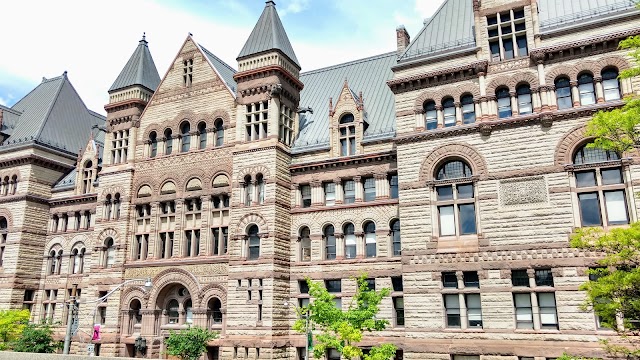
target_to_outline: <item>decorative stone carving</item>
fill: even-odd
[[[499,198],[501,206],[519,206],[546,203],[548,199],[548,191],[546,182],[544,176],[537,176],[535,177],[508,179],[500,181],[499,186]]]

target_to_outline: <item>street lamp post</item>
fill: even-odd
[[[72,294],[69,300],[69,310],[67,326],[63,351],[63,354],[69,354],[71,340],[72,334],[72,323],[74,319],[73,312],[75,310],[76,302],[76,297],[77,285],[74,285],[72,289]],[[107,293],[107,294],[95,300],[91,301],[87,301],[86,303],[97,303],[92,313],[92,319],[95,319],[95,314],[97,310],[98,305],[105,301],[108,297],[121,288],[129,283],[134,282],[145,281],[144,285],[145,291],[149,291],[152,287],[152,283],[150,278],[145,279],[129,279],[118,285]]]

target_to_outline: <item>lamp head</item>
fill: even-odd
[[[146,291],[149,291],[151,289],[152,285],[151,279],[150,278],[146,278],[148,279],[146,280],[144,286]]]

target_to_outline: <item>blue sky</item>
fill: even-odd
[[[3,14],[28,14],[28,16],[6,16],[0,23],[0,31],[3,35],[3,54],[0,58],[0,104],[11,106],[41,81],[42,77],[50,78],[60,75],[66,70],[72,83],[89,108],[104,114],[103,106],[108,100],[107,90],[135,48],[144,31],[147,35],[150,49],[162,78],[188,33],[192,33],[197,41],[235,68],[237,64],[235,59],[264,7],[264,0],[122,0],[100,1],[70,0],[22,0],[3,3]],[[394,50],[396,45],[395,28],[402,23],[413,37],[420,31],[424,18],[431,16],[444,0],[276,0],[276,6],[303,70],[310,70]]]

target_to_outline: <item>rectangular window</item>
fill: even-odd
[[[245,136],[246,141],[265,139],[267,135],[268,123],[268,101],[264,101],[246,105],[246,122],[245,127],[246,131]]]
[[[461,327],[460,307],[459,296],[458,294],[452,294],[450,295],[444,295],[444,300],[446,315],[446,327],[450,327],[457,328]]]
[[[375,200],[376,196],[375,179],[372,177],[368,177],[363,180],[364,196],[363,200],[366,201],[371,201]]]
[[[433,109],[434,110],[427,110],[425,114],[426,131],[427,130],[433,130],[437,128],[437,110]]]
[[[402,276],[398,276],[400,277],[391,277],[393,291],[400,292],[404,291],[403,290],[403,280]]]
[[[600,207],[597,191],[591,193],[579,193],[578,197],[581,219],[582,226],[601,226],[602,224],[601,220]]]
[[[311,206],[311,186],[309,185],[302,185],[300,188],[302,199],[302,206],[303,208],[307,208]]]
[[[341,291],[341,281],[342,280],[339,279],[335,280],[325,280],[325,286],[328,292],[331,293],[340,293]]]
[[[455,272],[443,272],[442,275],[442,279],[443,287],[446,288],[458,288],[458,284],[457,277]]]
[[[527,270],[512,270],[511,276],[512,280],[512,285],[514,286],[518,286],[529,287],[530,285],[529,281],[529,277],[527,273]]]
[[[404,308],[404,301],[403,297],[394,297],[393,300],[393,304],[395,316],[395,326],[401,327],[405,325]]]
[[[608,224],[612,225],[625,224],[629,222],[627,214],[625,195],[624,190],[618,190],[614,191],[604,191],[605,203],[605,207],[607,215]]]
[[[298,283],[299,288],[299,292],[302,294],[307,294],[309,293],[309,289],[308,284],[306,280],[299,280]]]
[[[334,306],[338,309],[342,309],[342,302],[341,298],[334,298],[333,301],[334,302]]]
[[[324,183],[323,185],[324,189],[325,201],[325,205],[327,206],[331,206],[335,205],[335,186],[336,184],[332,182],[328,182],[330,183]]]
[[[455,236],[456,234],[454,214],[454,205],[448,206],[442,206],[438,207],[440,220],[440,236]]]
[[[467,309],[468,327],[471,328],[482,328],[482,321],[481,298],[480,294],[466,294],[465,299]]]
[[[513,295],[514,299],[516,322],[516,328],[521,329],[533,329],[533,319],[531,301],[531,297],[530,293],[517,293]]]
[[[465,288],[479,288],[479,280],[478,273],[475,271],[465,271],[464,273],[463,271],[463,276],[464,284]]]
[[[397,199],[399,195],[398,179],[398,175],[389,175],[388,180],[389,181],[390,197],[392,199]]]
[[[345,180],[343,183],[344,198],[343,202],[344,204],[348,204],[355,203],[355,182],[352,180]]]
[[[341,354],[335,349],[329,349],[327,352],[327,360],[340,360],[341,358]]]
[[[555,295],[554,293],[537,293],[539,310],[540,314],[540,325],[542,329],[558,329],[558,324],[556,308]]]
[[[345,242],[345,258],[348,259],[355,259],[357,254],[356,253],[357,246],[356,243],[356,238],[355,234],[348,234],[344,236]]]
[[[527,56],[528,52],[526,34],[526,25],[523,9],[515,9],[509,11],[490,16],[487,16],[487,32],[489,43],[489,47],[492,61],[498,61],[513,58],[517,56]]]
[[[554,286],[553,277],[553,273],[552,275],[551,269],[536,269],[535,272],[535,278],[536,286]]]

